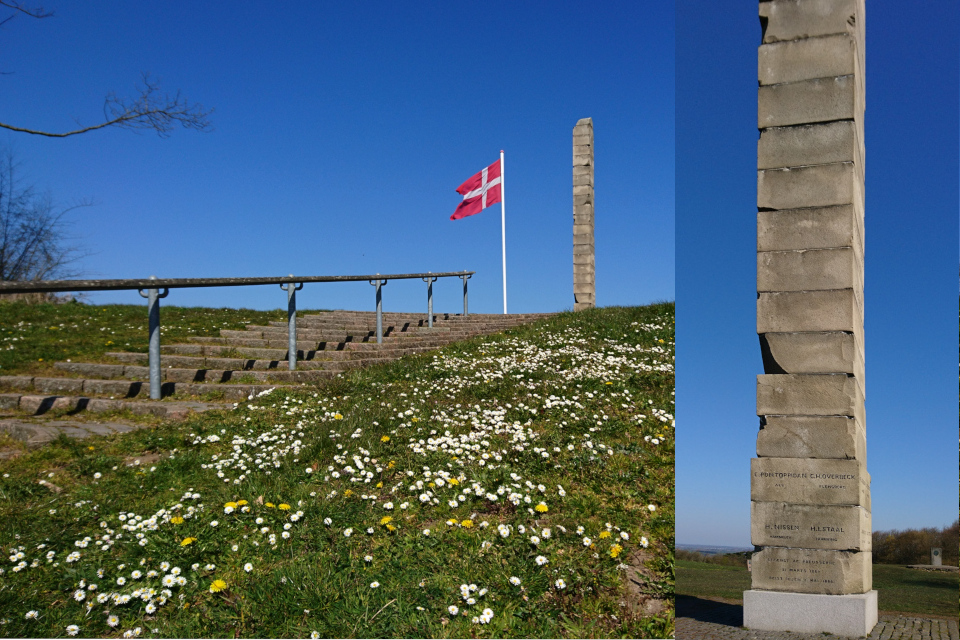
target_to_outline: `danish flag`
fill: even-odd
[[[464,198],[449,219],[455,220],[476,214],[493,204],[501,202],[502,190],[501,161],[498,160],[467,180],[455,190],[464,196]]]

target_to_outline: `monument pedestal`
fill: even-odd
[[[869,635],[878,620],[878,609],[877,590],[872,590],[862,594],[830,595],[750,590],[744,592],[744,626],[750,630],[787,631],[802,633],[818,633],[825,632],[840,636],[860,637]]]

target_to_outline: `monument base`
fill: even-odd
[[[829,595],[750,590],[744,592],[743,626],[751,630],[788,631],[804,633],[828,633],[841,636],[863,637],[869,634],[878,621],[878,609],[877,590],[872,590],[862,594],[840,595]]]

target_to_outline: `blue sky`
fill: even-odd
[[[867,7],[865,336],[868,469],[872,476],[873,522],[874,530],[947,525],[957,518],[958,418],[956,396],[958,220],[958,14],[956,8],[935,12],[905,10],[901,2],[873,1]],[[700,1],[679,3],[676,20],[683,36],[677,48],[677,503],[677,543],[749,546],[749,459],[756,456],[755,375],[763,373],[755,324],[757,48],[761,37],[756,2],[724,3]]]
[[[595,125],[597,294],[599,305],[636,304],[674,298],[674,3],[604,3],[585,9],[581,3],[362,3],[285,3],[280,7],[255,4],[93,2],[50,4],[57,16],[39,21],[20,15],[0,29],[1,86],[3,123],[59,131],[99,122],[106,93],[132,94],[141,72],[148,71],[168,89],[215,109],[212,134],[176,130],[169,139],[111,129],[57,141],[2,131],[0,139],[23,162],[21,175],[65,204],[87,197],[99,203],[74,214],[76,240],[94,254],[80,264],[90,278],[322,275],[476,270],[470,285],[471,312],[502,311],[500,207],[457,222],[448,219],[461,198],[454,189],[505,151],[508,293],[512,313],[572,309],[571,130],[579,118],[592,117]],[[279,287],[174,291],[165,304],[277,308],[286,304]],[[365,283],[309,285],[297,296],[300,307],[373,309],[374,289]],[[383,290],[385,310],[418,310],[426,304],[424,283],[394,281]],[[435,284],[435,311],[459,311],[461,303],[459,279]],[[141,303],[136,292],[95,294],[93,301]]]

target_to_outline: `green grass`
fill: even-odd
[[[0,302],[0,375],[63,375],[52,366],[54,362],[69,359],[78,362],[110,362],[105,353],[120,351],[146,353],[149,344],[146,305],[114,305],[96,306],[73,302],[61,304],[30,304],[22,302]],[[167,306],[161,304],[161,334],[164,345],[182,342],[193,336],[218,336],[221,329],[242,330],[248,324],[266,325],[270,321],[286,321],[286,310],[260,311],[245,309],[219,309]]]
[[[960,579],[956,573],[920,571],[892,565],[873,565],[873,586],[878,592],[880,610],[947,616],[957,616],[957,593],[960,588]],[[681,595],[716,598],[723,598],[742,601],[743,591],[750,588],[750,575],[745,568],[679,560],[677,564],[677,593]]]
[[[118,436],[55,443],[0,464],[0,636],[58,636],[76,624],[80,635],[116,637],[139,627],[143,636],[305,637],[314,632],[325,637],[667,637],[673,634],[674,441],[673,422],[673,304],[638,308],[611,308],[562,314],[544,322],[379,366],[350,371],[307,392],[277,390],[227,411],[212,412]],[[662,598],[666,605],[659,615],[645,616],[635,604],[640,596]],[[647,578],[640,594],[631,591],[626,576],[631,567]],[[183,583],[160,592],[176,566]],[[121,602],[137,588],[148,597]],[[489,608],[494,615],[485,623],[473,620]],[[476,585],[467,602],[459,587]],[[215,579],[226,583],[223,591],[211,592]],[[108,615],[118,616],[117,627],[108,626]]]

